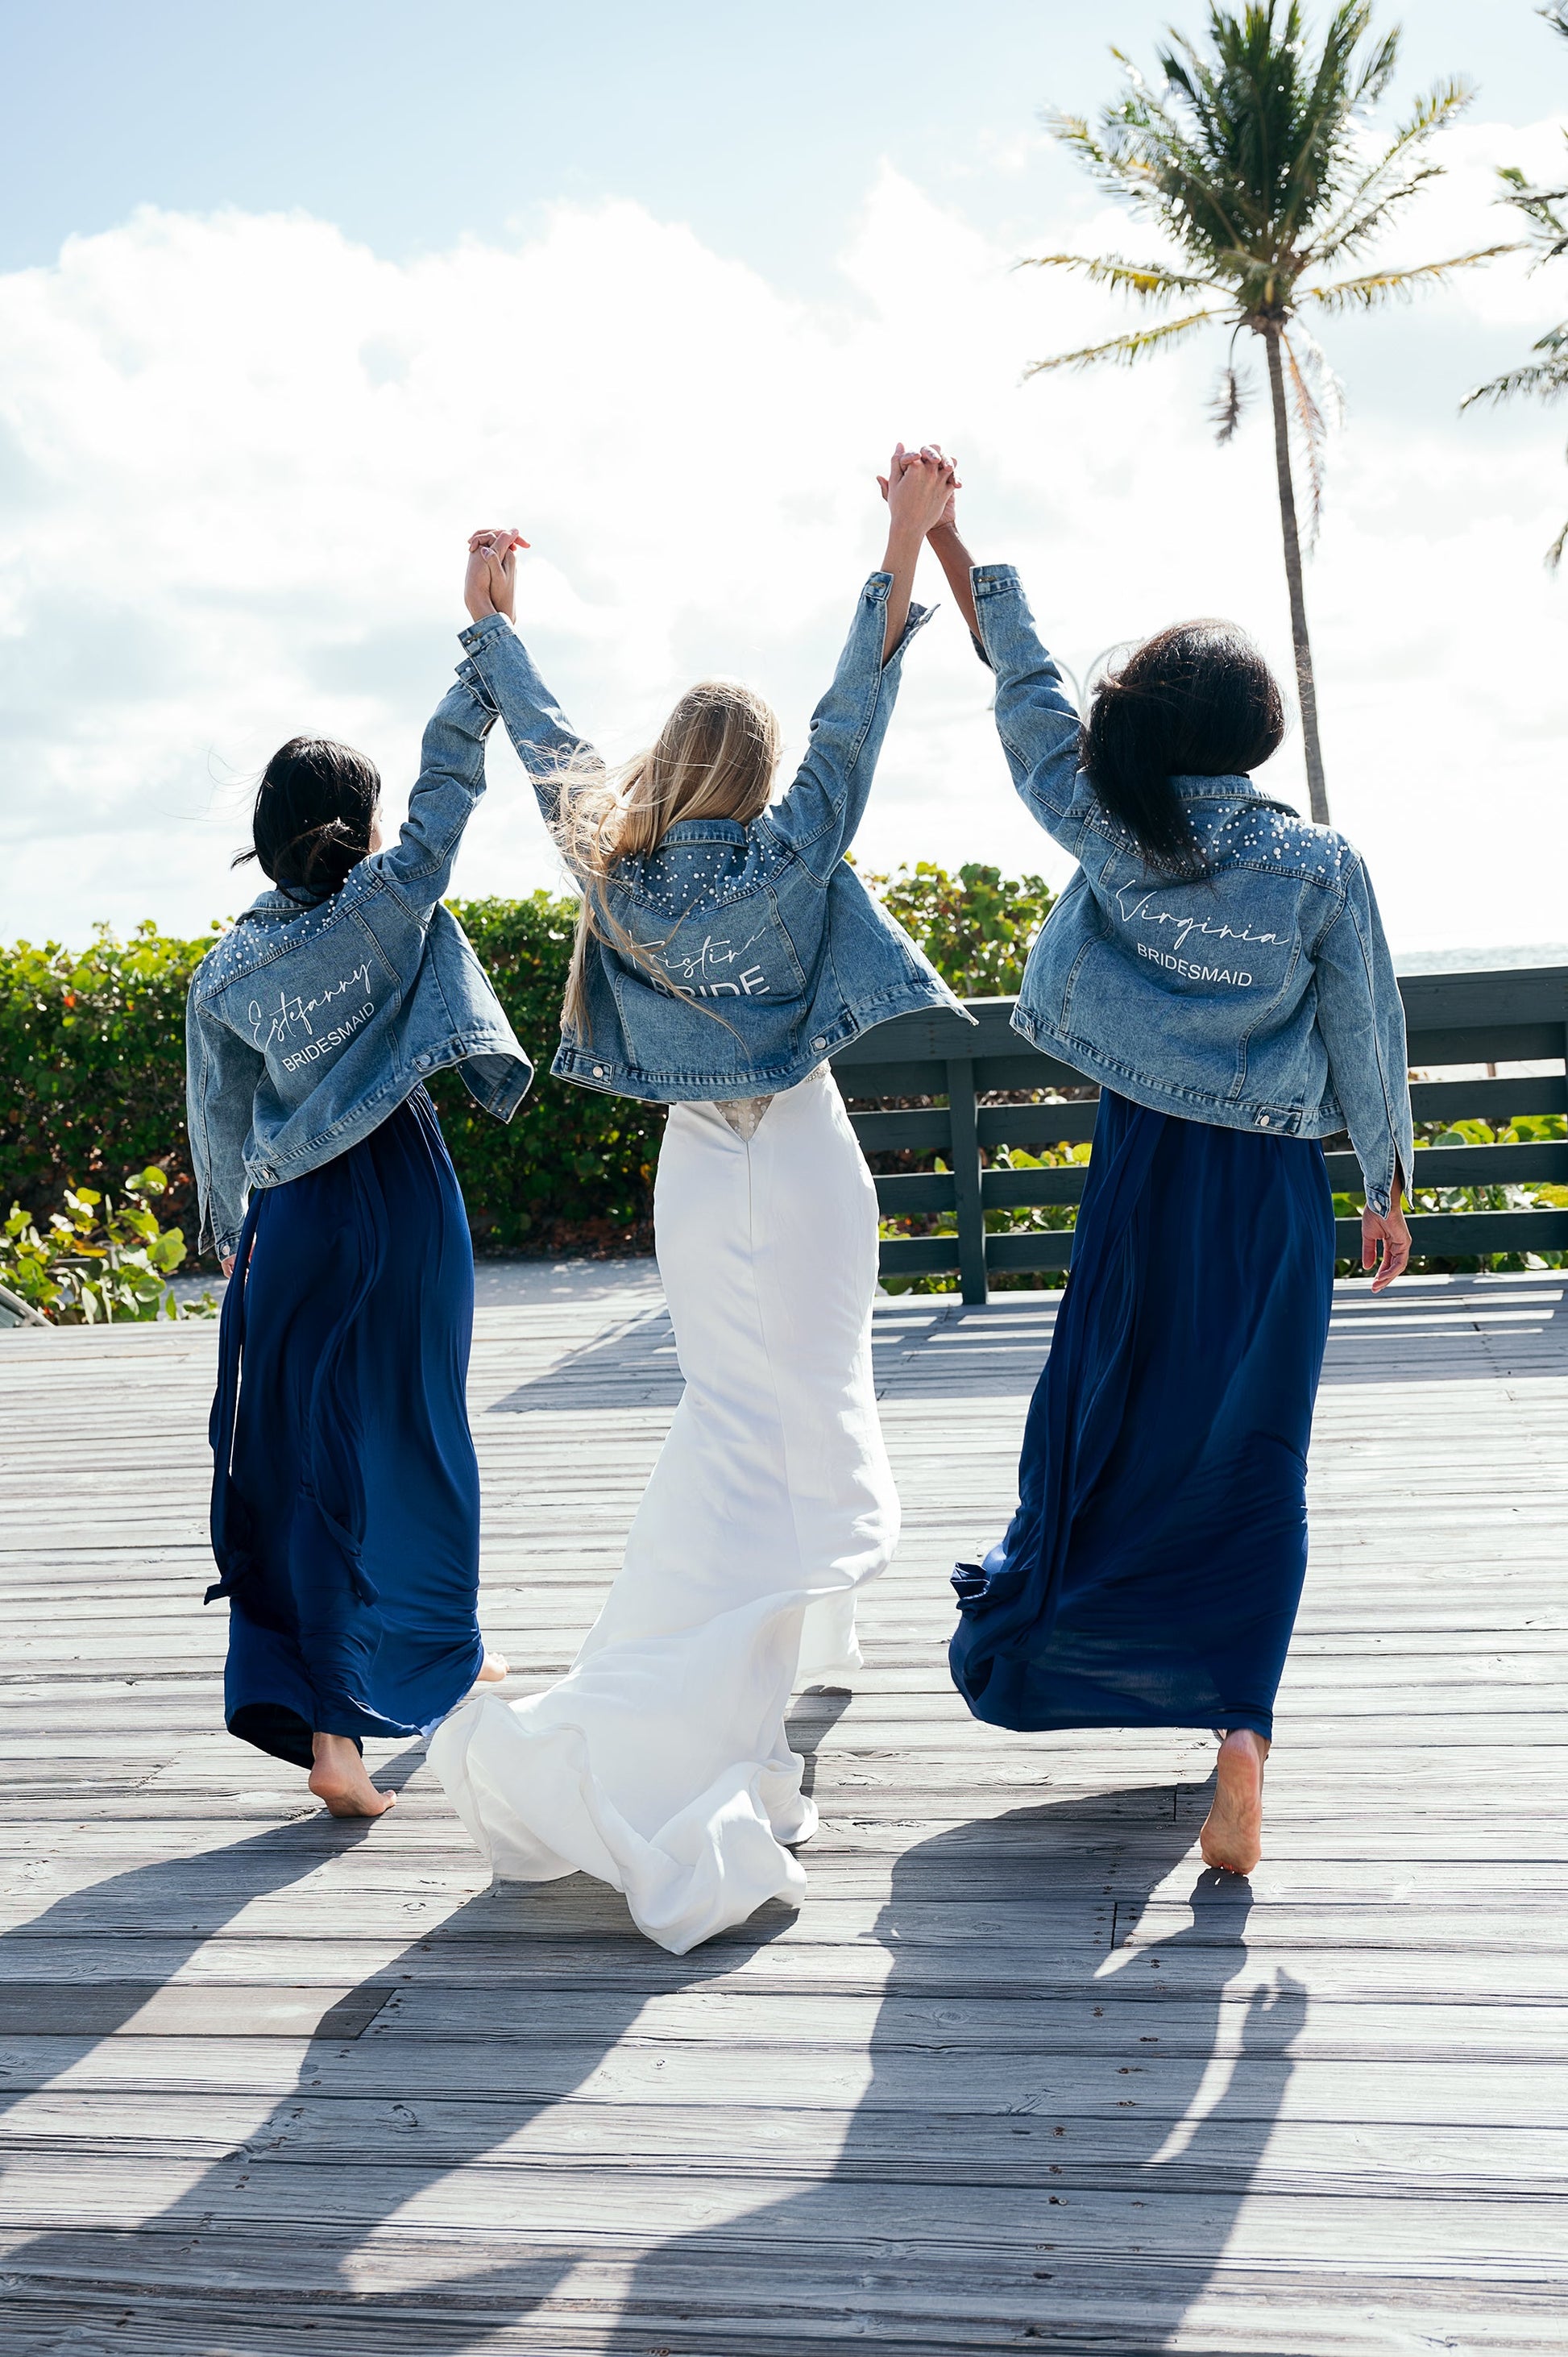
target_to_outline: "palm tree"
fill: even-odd
[[[1568,392],[1568,319],[1549,329],[1531,348],[1541,358],[1524,363],[1472,390],[1460,404],[1462,411],[1483,400],[1497,402],[1524,393],[1550,401]],[[1498,172],[1508,191],[1500,200],[1521,212],[1528,226],[1526,242],[1536,250],[1532,269],[1568,252],[1568,221],[1559,209],[1568,200],[1568,187],[1544,188],[1532,184],[1518,167],[1501,167]],[[1538,10],[1558,33],[1568,39],[1568,0],[1564,4]],[[1556,571],[1568,546],[1568,526],[1566,522],[1545,556],[1549,570]]]
[[[1428,156],[1429,143],[1474,94],[1462,81],[1440,82],[1378,153],[1369,151],[1359,120],[1385,91],[1397,61],[1398,30],[1367,45],[1371,0],[1347,0],[1332,11],[1316,59],[1310,56],[1297,0],[1263,0],[1238,10],[1210,5],[1208,52],[1175,32],[1157,58],[1164,87],[1154,91],[1122,51],[1112,50],[1128,81],[1124,95],[1103,112],[1098,136],[1082,118],[1051,113],[1047,124],[1098,179],[1165,233],[1177,258],[1146,263],[1057,253],[1032,258],[1032,266],[1073,269],[1145,305],[1197,296],[1199,308],[1036,364],[1027,373],[1112,361],[1129,364],[1217,324],[1230,328],[1230,348],[1213,415],[1221,444],[1236,432],[1247,388],[1235,359],[1243,329],[1262,339],[1272,407],[1279,499],[1312,818],[1326,824],[1328,817],[1305,609],[1292,456],[1292,414],[1304,447],[1310,484],[1309,542],[1316,536],[1327,418],[1338,411],[1338,386],[1301,315],[1304,305],[1326,314],[1369,309],[1509,249],[1498,245],[1441,261],[1324,280],[1320,277],[1366,252],[1401,206],[1443,168]]]

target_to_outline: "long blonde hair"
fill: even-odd
[[[605,943],[671,990],[657,954],[662,943],[642,943],[612,915],[607,889],[619,862],[655,851],[669,826],[680,821],[718,817],[746,823],[761,813],[769,798],[781,750],[780,724],[766,701],[743,684],[703,680],[686,692],[671,713],[652,747],[613,770],[595,760],[569,762],[553,775],[558,790],[557,839],[564,859],[581,888],[581,900],[564,1010],[564,1023],[588,1036],[585,966],[590,942]]]

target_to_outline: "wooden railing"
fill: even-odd
[[[983,1302],[995,1273],[1063,1270],[1070,1259],[1071,1230],[986,1233],[986,1211],[1078,1203],[1087,1173],[1083,1164],[1020,1169],[986,1167],[995,1148],[1087,1142],[1094,1133],[1097,1102],[995,1103],[983,1101],[1000,1094],[1084,1088],[1080,1073],[1034,1049],[1011,1028],[1012,998],[969,1001],[977,1028],[948,1014],[901,1017],[869,1032],[832,1060],[842,1090],[851,1101],[945,1097],[945,1106],[854,1113],[854,1125],[867,1155],[906,1150],[941,1157],[947,1171],[877,1176],[878,1199],[885,1218],[954,1213],[957,1233],[886,1240],[880,1254],[884,1275],[957,1272],[965,1302]],[[1477,1118],[1497,1128],[1515,1115],[1568,1113],[1568,966],[1402,976],[1412,1071],[1552,1060],[1560,1068],[1548,1075],[1416,1082],[1412,1089],[1416,1123]],[[1541,1209],[1414,1214],[1410,1221],[1416,1252],[1444,1256],[1568,1248],[1568,1210]],[[1413,1176],[1415,1189],[1568,1180],[1568,1141],[1420,1148]],[[1352,1153],[1332,1150],[1326,1159],[1336,1189],[1360,1192],[1360,1171]],[[1359,1222],[1344,1219],[1336,1223],[1339,1253],[1359,1256]]]

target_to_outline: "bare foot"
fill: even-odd
[[[308,1780],[308,1789],[324,1802],[329,1812],[338,1818],[374,1818],[394,1806],[396,1794],[379,1791],[371,1781],[360,1755],[350,1738],[317,1732],[313,1737],[314,1765]]]
[[[1236,1727],[1226,1734],[1220,1745],[1217,1761],[1215,1798],[1200,1835],[1201,1854],[1208,1866],[1246,1877],[1254,1869],[1262,1855],[1262,1808],[1263,1770],[1269,1746],[1254,1730]]]
[[[476,1683],[489,1684],[501,1682],[508,1675],[509,1666],[504,1656],[487,1646],[482,1665],[478,1673]]]

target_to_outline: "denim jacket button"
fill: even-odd
[[[1266,1114],[1262,1114],[1259,1116],[1260,1125],[1265,1127],[1270,1126],[1270,1117]]]
[[[600,1078],[606,1077],[605,1067],[596,1063],[593,1068],[594,1077]]]
[[[812,1039],[811,1044],[813,1050],[822,1050],[826,1045],[825,1037],[818,1037]]]

